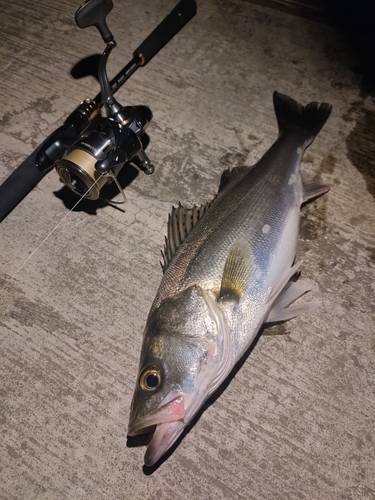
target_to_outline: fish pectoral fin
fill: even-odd
[[[303,187],[303,203],[320,196],[326,193],[330,190],[330,186],[323,184],[318,181],[311,180],[307,179],[306,174],[301,174]]]
[[[173,256],[196,224],[203,216],[212,203],[213,200],[198,207],[195,204],[193,208],[188,209],[179,204],[177,208],[173,207],[168,219],[167,237],[165,239],[164,251],[162,253],[163,262],[160,263],[164,273],[167,268]]]
[[[245,293],[249,280],[252,267],[249,247],[245,244],[237,241],[231,248],[227,257],[224,267],[219,296],[219,298],[227,298],[239,301]]]
[[[313,309],[320,306],[322,302],[316,301],[312,301],[294,305],[289,305],[307,292],[311,290],[311,287],[305,284],[296,282],[289,281],[274,302],[270,311],[265,321],[265,323],[279,322],[288,320]]]

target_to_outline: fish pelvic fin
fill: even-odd
[[[311,290],[311,287],[305,284],[290,281],[279,296],[274,303],[265,323],[270,323],[284,321],[291,319],[299,315],[314,309],[321,305],[321,301],[315,301],[305,302],[300,304],[290,305],[296,300],[307,292]]]
[[[227,257],[224,267],[219,298],[228,298],[238,302],[244,295],[249,282],[250,274],[252,269],[250,251],[249,247],[245,243],[237,242],[231,248]]]
[[[193,208],[185,208],[179,203],[178,207],[172,207],[172,211],[169,216],[168,221],[167,236],[165,240],[164,250],[161,252],[163,261],[160,262],[163,272],[165,272],[172,258],[193,228],[203,216],[212,203],[213,200],[205,204],[203,204],[199,207],[195,205]]]
[[[275,91],[273,97],[274,107],[280,133],[288,128],[297,128],[307,133],[311,143],[324,125],[330,115],[332,108],[331,104],[312,102],[304,106],[303,106],[291,98]]]
[[[316,301],[312,301],[294,305],[289,305],[307,292],[311,290],[311,286],[298,282],[290,281],[290,279],[298,270],[302,263],[302,261],[300,261],[285,272],[278,285],[273,289],[271,291],[268,301],[272,303],[272,305],[268,315],[263,323],[269,323],[285,321],[316,308],[320,306],[322,302]]]

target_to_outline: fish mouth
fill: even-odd
[[[151,466],[155,464],[175,442],[185,427],[186,424],[184,420],[186,412],[185,407],[185,398],[182,390],[172,390],[164,399],[155,410],[144,416],[138,418],[130,422],[128,432],[128,436],[136,436],[147,433],[153,433],[145,454],[144,460],[145,466]]]

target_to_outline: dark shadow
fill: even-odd
[[[330,4],[338,28],[351,55],[352,70],[361,76],[360,87],[360,97],[364,98],[368,96],[375,97],[375,7],[373,0],[330,0]],[[347,153],[348,158],[361,174],[366,182],[368,191],[375,200],[375,143],[374,139],[375,123],[375,112],[366,108],[363,101],[359,100],[352,103],[343,118],[351,121],[355,116],[356,124],[346,139]]]
[[[154,431],[156,426],[152,426],[154,427],[150,432],[146,432],[137,436],[127,436],[127,447],[131,448],[135,447],[146,446],[148,445],[152,438],[153,432]]]
[[[374,0],[314,0],[314,2],[302,2],[266,0],[245,0],[252,3],[316,21],[334,27],[342,43],[342,48],[349,54],[349,61],[352,71],[361,74],[360,88],[362,98],[375,92],[375,7]],[[338,55],[338,47],[328,46],[325,47],[327,58],[335,59]],[[340,82],[335,83],[339,86]]]
[[[375,199],[375,112],[365,109],[359,105],[358,116],[355,126],[346,138],[347,156],[351,162],[358,170],[362,175],[366,183],[367,190],[371,196]]]
[[[190,423],[186,427],[178,439],[166,453],[152,466],[143,465],[143,471],[145,475],[152,475],[174,452],[186,436],[193,428],[199,420],[204,412],[221,396],[241,368],[256,346],[260,337],[268,325],[261,328],[251,345],[237,363],[229,375],[221,385],[209,399],[204,403]],[[152,433],[141,435],[127,438],[127,446],[130,447],[144,446],[148,444],[152,436]]]
[[[75,64],[71,70],[71,76],[75,79],[80,79],[89,76],[93,76],[98,82],[99,80],[98,73],[98,69],[99,61],[101,57],[101,54],[93,54],[82,59]]]
[[[361,79],[360,88],[362,97],[375,93],[375,6],[373,0],[329,0],[327,3],[328,14],[331,19],[332,23],[338,31],[351,57],[351,69],[355,72],[361,74]]]
[[[76,212],[84,212],[90,215],[96,215],[98,209],[105,207],[110,205],[119,210],[124,212],[126,204],[115,204],[110,202],[119,192],[118,188],[114,182],[112,182],[103,187],[100,193],[100,198],[96,200],[82,199],[73,211]],[[118,174],[117,179],[123,190],[134,181],[140,171],[131,164],[126,164]],[[54,195],[64,203],[65,207],[69,210],[71,210],[80,198],[74,192],[64,185],[59,191],[55,191]]]

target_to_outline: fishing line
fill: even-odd
[[[0,293],[4,291],[4,290],[8,285],[15,277],[24,267],[40,248],[47,240],[60,226],[70,214],[77,206],[82,200],[82,199],[86,197],[89,192],[99,181],[106,173],[102,173],[96,180],[92,185],[81,197],[75,204],[62,219],[50,232],[41,242],[23,263],[15,272],[6,282],[2,288],[0,289]]]

